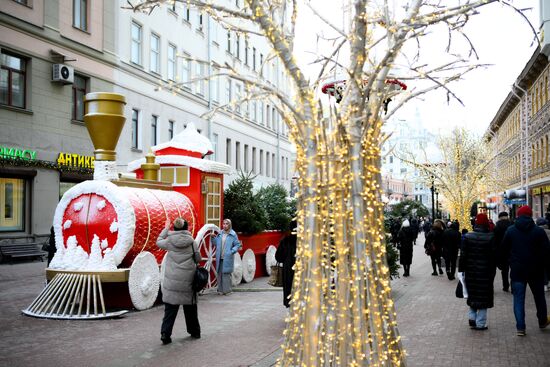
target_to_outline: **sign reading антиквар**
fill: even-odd
[[[23,149],[11,147],[8,147],[0,146],[0,156],[6,157],[9,158],[20,158],[26,160],[35,160],[36,158],[36,151],[27,149]]]

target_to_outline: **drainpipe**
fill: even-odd
[[[207,15],[207,41],[208,43],[207,48],[208,74],[209,78],[208,81],[208,97],[207,102],[208,110],[210,111],[212,107],[212,82],[211,78],[212,72],[212,58],[211,51],[212,47],[211,32],[212,27],[211,26],[211,17]],[[209,114],[207,119],[208,137],[211,142],[213,138],[212,123],[212,118],[210,114]],[[215,149],[218,149],[217,145]]]

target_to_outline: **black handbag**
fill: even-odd
[[[192,286],[193,291],[195,292],[199,292],[203,290],[206,286],[208,282],[209,274],[208,270],[196,263],[197,266],[194,275]],[[193,258],[195,262],[195,255],[194,244],[192,245],[193,253]]]

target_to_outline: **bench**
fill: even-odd
[[[13,243],[9,244],[0,244],[0,253],[2,257],[2,260],[9,258],[11,262],[15,259],[22,258],[37,258],[43,261],[43,257],[48,254],[40,249],[39,249],[38,245],[42,246],[42,243]]]

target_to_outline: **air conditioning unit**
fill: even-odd
[[[74,69],[70,66],[62,64],[53,64],[52,69],[52,82],[62,83],[63,84],[72,84],[74,81]]]

